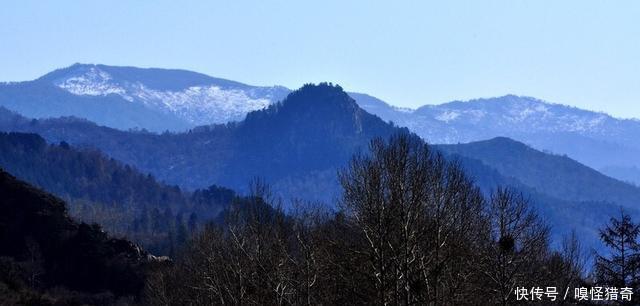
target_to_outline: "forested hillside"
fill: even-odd
[[[152,174],[160,180],[193,190],[214,184],[240,190],[246,190],[247,182],[259,177],[270,183],[276,191],[287,197],[303,194],[309,199],[331,202],[336,198],[338,189],[335,174],[338,167],[345,164],[351,154],[365,148],[370,139],[377,136],[386,137],[395,133],[404,132],[363,111],[339,86],[322,84],[305,86],[289,95],[283,102],[272,105],[267,109],[250,113],[244,121],[225,125],[204,126],[185,133],[160,135],[141,132],[125,132],[98,126],[87,121],[72,118],[39,120],[16,119],[15,115],[5,114],[0,121],[3,130],[35,132],[54,144],[64,141],[77,146],[96,148],[113,158]]]
[[[516,178],[524,184],[539,191],[560,199],[571,201],[599,201],[613,203],[635,209],[640,201],[640,188],[606,176],[565,156],[547,154],[531,148],[519,142],[506,138],[496,138],[491,140],[455,145],[441,145],[437,147],[446,152],[480,160],[504,176]]]
[[[281,103],[274,104],[267,109],[251,113],[242,122],[224,125],[204,126],[185,133],[160,135],[142,132],[125,132],[98,126],[88,121],[71,118],[40,120],[29,120],[7,112],[0,116],[0,127],[5,130],[39,132],[47,141],[55,143],[65,141],[74,146],[99,149],[110,157],[152,174],[161,181],[179,185],[182,190],[193,190],[214,184],[245,192],[250,182],[259,177],[272,186],[274,193],[286,199],[285,206],[294,198],[311,201],[320,200],[333,209],[341,194],[336,176],[337,170],[345,165],[352,154],[362,151],[373,137],[387,138],[394,134],[411,134],[405,129],[397,128],[362,110],[340,87],[327,84],[306,86],[294,92]],[[510,186],[524,193],[544,216],[552,221],[554,240],[572,229],[578,229],[588,246],[595,246],[595,225],[601,217],[615,213],[620,205],[627,206],[632,214],[636,213],[631,203],[640,198],[638,189],[600,174],[569,159],[536,151],[516,142],[504,140],[488,142],[486,155],[474,155],[473,147],[460,146],[440,147],[454,158],[460,159],[465,169],[487,195],[500,186]],[[575,170],[582,175],[574,180]],[[529,170],[526,165],[537,165]]]
[[[398,108],[388,104],[383,101],[364,94],[351,94],[363,109],[386,120],[391,120],[400,126],[407,127],[428,142],[442,144],[451,144],[481,141],[498,137],[508,137],[524,143],[539,150],[564,154],[581,163],[598,170],[614,167],[629,172],[640,165],[640,148],[636,140],[640,137],[640,121],[633,119],[623,119],[614,117],[607,114],[549,102],[530,97],[511,95],[492,98],[457,101],[434,105],[429,104],[415,109]],[[611,175],[624,180],[633,179],[637,184],[636,175],[631,176],[615,171],[608,171]]]
[[[152,266],[162,264],[162,260],[152,256],[129,241],[110,238],[99,226],[76,222],[69,217],[64,202],[27,184],[0,170],[0,257],[0,302],[4,305],[77,305],[85,304],[104,305],[114,303],[118,300],[122,303],[130,303],[139,298],[146,280],[146,274]]]
[[[136,169],[109,158],[94,150],[79,150],[63,142],[57,145],[48,145],[43,138],[35,134],[9,133],[0,133],[0,167],[23,180],[65,199],[73,216],[85,222],[100,224],[112,234],[127,237],[141,243],[157,254],[171,254],[199,227],[205,223],[216,219],[237,197],[233,191],[215,186],[193,192],[186,192],[175,186],[169,186],[158,182],[150,175],[141,174]]]
[[[516,286],[531,287],[539,283],[560,288],[583,286],[584,253],[576,237],[569,234],[557,250],[550,249],[548,226],[523,197],[507,189],[499,189],[486,199],[456,164],[448,161],[417,139],[401,135],[387,140],[379,139],[372,141],[369,150],[353,157],[350,163],[340,171],[343,207],[337,215],[322,209],[302,209],[291,216],[281,211],[263,210],[260,205],[241,214],[231,214],[220,227],[208,227],[195,238],[173,267],[155,274],[150,278],[147,295],[152,304],[195,304],[290,305],[311,304],[334,305],[510,305],[517,303],[512,288]],[[576,302],[570,294],[563,301],[567,303]]]

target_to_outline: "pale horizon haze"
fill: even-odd
[[[55,69],[65,67],[77,62],[111,65],[184,69],[254,85],[281,85],[294,89],[306,83],[326,81],[339,84],[349,91],[367,93],[396,106],[415,108],[425,104],[438,104],[450,101],[516,94],[607,113],[620,118],[640,118],[640,1],[393,1],[328,1],[318,2],[296,1],[27,1],[4,2],[0,11],[0,78],[2,82],[32,80]]]

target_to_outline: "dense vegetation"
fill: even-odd
[[[261,111],[250,113],[244,121],[227,125],[207,126],[194,129],[187,133],[158,135],[144,132],[125,132],[98,126],[85,120],[70,118],[31,120],[0,110],[0,129],[4,130],[36,132],[51,143],[67,142],[73,146],[99,150],[112,158],[130,165],[163,181],[180,186],[183,192],[216,184],[245,193],[249,181],[259,176],[271,185],[274,192],[286,198],[321,201],[330,206],[340,197],[340,189],[336,174],[338,169],[346,165],[351,155],[363,150],[372,137],[385,137],[398,133],[408,134],[407,130],[399,129],[362,110],[340,87],[327,84],[305,86],[294,92],[281,102]],[[631,215],[639,215],[634,203],[640,199],[640,189],[604,176],[568,158],[548,155],[531,149],[519,143],[501,138],[485,143],[439,147],[452,159],[457,159],[486,196],[500,186],[508,186],[523,193],[551,224],[554,243],[559,243],[561,237],[575,228],[587,246],[598,248],[595,229],[602,218],[616,211],[619,205],[625,205]],[[149,214],[166,215],[162,206],[155,213],[152,207],[148,207]],[[89,209],[85,209],[86,214],[95,214]],[[184,213],[184,219],[189,219],[189,213]],[[198,212],[198,219],[205,219]],[[173,216],[179,213],[172,209]]]
[[[566,240],[559,252],[549,248],[549,229],[521,196],[507,189],[498,190],[487,200],[456,164],[448,161],[421,142],[407,136],[398,136],[387,143],[381,140],[372,141],[370,154],[356,156],[339,177],[344,191],[340,213],[333,214],[311,206],[288,215],[280,211],[266,210],[260,204],[238,212],[232,208],[226,215],[224,225],[208,227],[188,245],[172,268],[156,273],[150,277],[145,295],[150,303],[160,305],[209,305],[213,304],[274,305],[318,304],[337,305],[506,305],[514,303],[516,287],[553,286],[562,288],[581,285],[583,273],[581,248],[575,237]],[[258,188],[252,199],[257,203],[270,202],[263,189]]]
[[[75,222],[67,215],[65,204],[59,199],[44,193],[16,179],[5,172],[0,170],[0,264],[0,305],[25,305],[108,304],[120,299],[120,302],[133,301],[137,298],[144,285],[146,272],[154,265],[162,265],[161,260],[155,258],[128,241],[110,238],[98,226]]]
[[[48,145],[43,138],[35,134],[11,133],[0,133],[0,166],[14,175],[66,200],[72,215],[85,222],[101,224],[109,233],[119,236],[125,236],[143,245],[156,254],[171,255],[188,237],[194,231],[205,222],[216,218],[237,197],[233,191],[215,186],[193,192],[186,192],[175,186],[170,186],[157,182],[152,176],[139,173],[136,169],[109,158],[94,150],[78,150],[63,142],[58,145]]]
[[[488,197],[469,179],[458,162],[452,161],[411,135],[399,134],[386,141],[378,138],[371,142],[369,151],[355,156],[338,174],[343,194],[336,213],[313,203],[296,202],[285,213],[280,199],[272,194],[266,184],[257,180],[247,197],[229,199],[221,217],[202,226],[183,227],[162,239],[176,239],[180,234],[186,243],[173,253],[174,263],[153,257],[130,242],[110,238],[96,225],[78,224],[68,217],[63,202],[18,181],[4,172],[0,173],[0,208],[4,213],[0,218],[0,291],[2,302],[12,304],[87,304],[212,305],[221,304],[260,305],[337,304],[368,305],[372,304],[503,305],[522,304],[516,300],[515,288],[540,286],[572,289],[600,285],[634,288],[640,281],[640,228],[625,211],[598,232],[607,251],[597,254],[591,274],[587,274],[587,256],[576,234],[568,235],[555,247],[551,247],[549,226],[521,194],[509,188],[499,188]],[[36,148],[85,155],[63,144],[59,146],[42,145],[42,139],[33,134],[3,134],[4,148],[11,148],[6,142],[19,142],[23,148]],[[221,196],[216,189],[193,192],[187,205]],[[167,221],[157,210],[148,214],[150,225]],[[570,293],[565,300],[556,303],[575,304],[574,295]],[[156,183],[158,191],[169,187]],[[83,170],[75,175],[87,175]]]
[[[286,197],[295,197],[304,194],[307,199],[331,202],[338,196],[339,185],[334,176],[339,166],[344,166],[352,154],[365,148],[372,137],[385,137],[401,131],[359,108],[353,99],[338,86],[327,84],[305,86],[293,92],[283,101],[263,110],[249,113],[243,122],[200,127],[186,133],[174,134],[167,133],[160,135],[141,132],[125,132],[98,126],[84,120],[70,118],[35,120],[21,120],[10,115],[1,116],[0,125],[1,130],[39,133],[50,142],[57,143],[64,141],[76,146],[85,146],[98,149],[109,156],[153,175],[163,181],[193,190],[214,184],[240,191],[246,191],[248,181],[260,177],[270,182],[274,190]]]
[[[66,200],[73,216],[84,222],[101,224],[109,233],[138,242],[154,254],[171,255],[176,264],[156,272],[137,276],[145,282],[144,302],[152,304],[423,304],[513,304],[514,287],[540,285],[564,288],[585,283],[635,284],[640,274],[636,225],[631,220],[638,213],[632,206],[638,198],[638,188],[608,178],[565,157],[547,155],[507,139],[457,146],[429,147],[417,137],[364,112],[337,85],[307,85],[266,110],[249,114],[244,122],[195,129],[183,134],[116,131],[74,118],[31,120],[0,110],[0,129],[34,131],[43,134],[0,133],[0,167],[27,181]],[[56,282],[95,303],[95,290],[53,279],[41,287],[26,264],[37,244],[11,241],[17,248],[1,264],[6,293],[12,298],[43,297]],[[243,190],[257,176],[262,177],[246,197],[237,196],[233,191],[215,186],[193,191],[186,188],[220,181]],[[598,233],[602,218],[618,210],[617,204],[627,205],[628,218],[613,219],[609,230]],[[124,296],[140,296],[140,282],[126,292],[105,287],[108,302]],[[583,249],[598,250],[593,275],[585,276]],[[81,225],[89,241],[111,241],[96,226]],[[165,184],[118,160],[137,166],[181,187]],[[95,252],[96,262],[114,255],[108,248]],[[277,196],[270,197],[261,181],[271,184]],[[310,204],[299,199],[322,199],[324,203]],[[7,221],[22,212],[10,211]],[[614,243],[623,235],[624,247]],[[596,246],[598,235],[606,243]],[[67,292],[51,296],[77,296]],[[282,194],[294,200],[283,202]],[[85,277],[70,273],[72,279]],[[95,149],[105,150],[109,158]]]
[[[508,186],[523,193],[552,227],[552,239],[556,245],[561,241],[562,237],[574,231],[587,248],[599,250],[603,247],[597,240],[597,227],[601,224],[603,219],[616,214],[622,205],[631,216],[640,217],[640,211],[636,205],[640,200],[640,189],[636,187],[608,177],[565,156],[552,155],[535,150],[519,142],[506,138],[496,138],[490,140],[465,144],[436,146],[447,158],[458,160],[465,170],[466,174],[473,178],[477,185],[487,194],[499,186]]]
[[[533,149],[523,144],[507,138],[496,138],[490,140],[457,145],[444,145],[438,147],[446,152],[480,160],[487,165],[495,169],[503,175],[517,177],[519,181],[533,188],[544,191],[549,195],[559,199],[571,201],[600,201],[614,203],[627,207],[635,207],[640,201],[640,188],[608,177],[565,156],[547,154]],[[585,186],[598,186],[598,188],[585,188]]]

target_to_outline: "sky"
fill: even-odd
[[[347,90],[367,93],[398,106],[409,107],[509,94],[523,95],[608,113],[623,118],[640,118],[640,1],[546,0],[464,1],[410,1],[342,0],[310,1],[302,0],[150,1],[67,1],[10,0],[0,3],[0,81],[18,81],[34,79],[52,70],[78,62],[145,67],[181,68],[255,85],[283,85],[293,89],[310,82],[328,81],[339,84]]]

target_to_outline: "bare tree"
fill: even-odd
[[[495,303],[499,305],[509,305],[515,297],[514,292],[517,286],[537,286],[543,278],[540,272],[549,251],[548,245],[549,229],[530,208],[528,202],[523,196],[508,189],[499,188],[491,197],[489,212],[490,227],[486,246],[483,251],[483,271],[489,292],[495,299]]]
[[[531,209],[523,196],[507,189],[499,189],[487,200],[464,172],[461,165],[444,157],[419,140],[407,135],[398,135],[387,141],[377,139],[371,142],[369,153],[355,156],[339,176],[344,191],[340,210],[334,213],[308,203],[297,202],[285,213],[279,200],[272,196],[267,185],[260,181],[253,182],[250,195],[238,199],[226,210],[223,224],[208,226],[191,240],[174,267],[151,279],[147,287],[153,303],[175,305],[304,305],[462,305],[511,304],[515,287],[545,284],[576,284],[581,281],[583,257],[576,235],[567,238],[561,251],[551,252],[548,245],[548,229]]]
[[[31,288],[39,288],[42,279],[41,279],[45,272],[43,265],[44,261],[41,251],[40,246],[32,237],[28,237],[25,239],[26,249],[26,261],[24,265],[25,270],[27,274],[27,280]]]
[[[343,203],[347,214],[366,241],[366,248],[362,250],[368,258],[369,276],[376,291],[377,303],[382,305],[392,303],[408,305],[412,304],[441,303],[456,296],[448,295],[463,284],[470,271],[467,259],[472,258],[472,251],[460,252],[465,248],[473,247],[473,242],[465,240],[473,236],[474,228],[481,224],[483,201],[481,194],[464,174],[459,165],[446,160],[438,153],[433,152],[426,144],[407,135],[400,135],[391,138],[388,143],[380,139],[372,141],[369,155],[359,155],[354,158],[347,169],[339,174],[344,191]],[[461,259],[466,254],[469,258]]]

